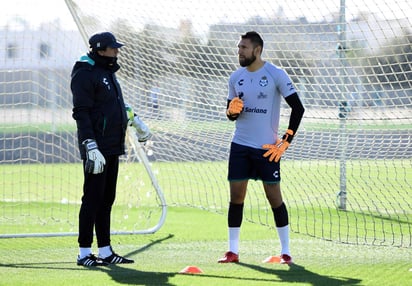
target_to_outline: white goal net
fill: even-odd
[[[72,31],[57,21],[36,28],[28,27],[15,19],[1,28],[0,65],[0,129],[0,175],[2,179],[0,201],[0,224],[9,225],[2,233],[34,232],[27,224],[51,226],[57,232],[76,231],[78,205],[81,189],[81,179],[74,122],[71,117],[70,70],[75,60],[87,50],[87,38],[95,32],[112,31],[125,46],[120,50],[119,61],[122,67],[118,74],[126,99],[154,132],[153,139],[145,148],[152,172],[164,193],[168,205],[195,207],[226,214],[228,203],[227,160],[229,146],[234,126],[225,116],[228,77],[238,66],[236,54],[238,37],[251,29],[259,32],[264,38],[263,58],[285,69],[291,77],[305,105],[306,112],[296,138],[282,160],[282,189],[289,211],[292,231],[338,242],[412,247],[412,149],[411,145],[412,123],[412,3],[407,0],[360,1],[340,0],[243,1],[215,0],[211,1],[167,0],[120,0],[104,6],[98,1],[66,0],[67,8],[64,12],[75,24]],[[161,215],[161,203],[141,161],[132,152],[123,158],[115,221],[114,225],[136,229],[134,223],[151,225],[150,221]],[[275,225],[260,182],[250,182],[245,208],[245,219],[270,227]],[[284,104],[281,116],[281,131],[286,130],[290,110]]]

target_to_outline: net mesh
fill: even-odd
[[[236,54],[239,35],[254,29],[262,35],[265,43],[263,58],[285,69],[291,77],[307,110],[297,135],[282,161],[282,190],[289,209],[291,231],[342,242],[411,247],[411,135],[412,79],[411,20],[412,4],[408,1],[312,1],[293,0],[280,4],[270,1],[160,1],[118,1],[109,9],[95,1],[81,1],[65,0],[77,27],[75,32],[54,33],[52,29],[44,31],[45,43],[53,42],[54,37],[63,37],[54,48],[61,58],[45,65],[46,72],[32,70],[28,63],[16,70],[15,65],[9,65],[0,72],[3,82],[1,96],[5,108],[3,142],[3,164],[42,163],[49,157],[52,162],[78,162],[76,144],[70,114],[71,97],[67,82],[75,54],[80,55],[87,47],[87,39],[93,33],[107,30],[113,32],[120,41],[126,44],[121,50],[119,61],[122,67],[118,74],[126,98],[152,130],[155,136],[146,150],[169,205],[188,205],[226,214],[228,202],[228,184],[226,179],[228,150],[234,127],[225,117],[227,82],[230,73],[238,67]],[[274,222],[260,183],[252,181],[249,185],[245,208],[245,219],[272,227]],[[9,172],[20,179],[14,182],[4,181],[4,190],[14,186],[11,194],[3,195],[3,202],[16,197],[25,180],[19,168],[7,169],[2,173]],[[30,192],[37,194],[47,176],[42,170],[30,182]],[[49,125],[46,130],[35,129],[35,134],[26,132],[28,127],[33,127],[33,117]],[[286,129],[290,110],[285,104],[281,112],[281,130]],[[79,177],[74,168],[68,179],[73,188],[78,187]],[[16,38],[25,41],[25,32],[19,35],[7,33],[4,41]],[[50,187],[66,183],[58,175]],[[18,47],[3,45],[5,53],[12,53]],[[68,56],[63,52],[67,46],[74,47]],[[67,62],[60,72],[55,65]],[[24,49],[31,50],[36,48],[26,44]],[[127,184],[124,177],[118,184]]]

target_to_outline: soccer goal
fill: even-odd
[[[128,155],[123,158],[115,222],[120,232],[147,222],[148,229],[162,217],[163,199],[155,191],[160,188],[168,206],[190,206],[226,215],[228,204],[227,159],[234,126],[225,116],[228,77],[238,66],[236,54],[239,35],[251,30],[259,32],[264,38],[263,58],[285,69],[291,77],[304,103],[306,110],[300,129],[281,163],[283,195],[289,209],[291,231],[314,237],[345,243],[412,247],[412,143],[412,47],[412,4],[407,0],[378,1],[320,0],[314,1],[292,0],[288,2],[215,0],[210,1],[168,0],[137,1],[133,0],[119,0],[108,8],[97,1],[65,0],[67,11],[76,25],[75,31],[69,31],[54,22],[35,31],[7,30],[0,41],[7,41],[0,48],[6,62],[1,69],[1,154],[0,175],[3,179],[0,201],[0,225],[8,225],[14,234],[30,232],[28,224],[41,225],[56,232],[76,231],[78,205],[81,189],[81,177],[73,121],[70,117],[71,97],[68,84],[71,65],[87,47],[87,39],[92,33],[109,30],[125,45],[120,51],[119,62],[122,67],[118,74],[126,100],[132,105],[154,133],[153,139],[145,146],[128,145]],[[273,218],[260,183],[251,181],[248,187],[244,218],[270,228],[274,226]],[[290,110],[284,104],[281,115],[281,133],[286,129]],[[26,44],[34,38],[39,40],[37,45]],[[21,57],[17,53],[29,53],[31,57]],[[15,40],[22,41],[21,48]]]

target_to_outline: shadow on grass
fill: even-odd
[[[170,278],[176,275],[176,273],[155,272],[141,271],[134,269],[123,267],[117,264],[106,267],[100,267],[96,268],[96,269],[106,273],[111,277],[113,281],[122,284],[131,284],[151,286],[160,285],[171,286],[175,285],[168,282]],[[161,239],[156,240],[140,248],[125,255],[125,257],[136,255],[149,249],[153,246],[174,237],[173,233]]]
[[[256,265],[239,262],[238,265],[252,269],[263,273],[276,275],[282,282],[297,283],[304,283],[316,286],[321,285],[333,286],[352,285],[360,285],[361,280],[351,278],[333,277],[321,275],[318,274],[305,269],[304,267],[297,264],[292,264],[288,266],[284,265],[288,269],[272,269]]]
[[[172,286],[176,285],[169,283],[169,279],[175,276],[177,274],[175,273],[159,272],[141,271],[134,269],[121,266],[116,264],[105,267],[100,267],[92,269],[97,270],[106,273],[110,276],[113,281],[119,284],[134,285],[159,286],[158,285]]]
[[[47,262],[43,263],[39,263],[0,263],[0,268],[9,268],[9,267],[25,269],[60,270],[72,270],[77,271],[81,270],[102,272],[108,274],[112,280],[120,284],[153,286],[158,285],[173,286],[175,285],[168,282],[170,278],[175,276],[177,274],[175,273],[141,271],[126,267],[127,264],[121,265],[110,265],[106,267],[79,267],[73,262],[69,263],[74,267],[67,267],[66,261],[63,266],[57,266],[63,263],[53,263]],[[126,257],[140,253],[149,249],[153,246],[174,237],[174,235],[171,234],[161,239],[156,240],[126,255]]]

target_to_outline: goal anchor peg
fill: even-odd
[[[261,262],[266,263],[280,263],[281,259],[280,256],[270,256],[268,257],[264,260]]]
[[[179,272],[181,274],[200,274],[204,272],[199,268],[196,266],[188,266],[186,267]]]

